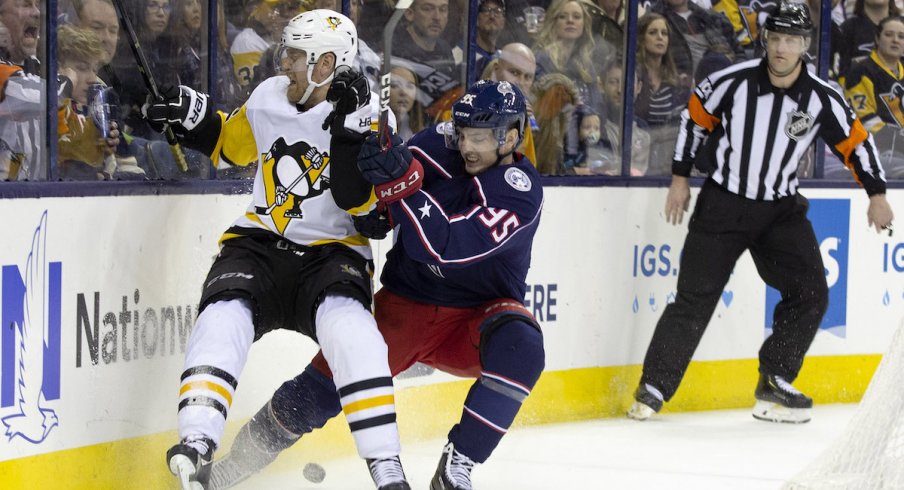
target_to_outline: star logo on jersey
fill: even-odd
[[[804,111],[793,111],[789,113],[785,129],[786,136],[792,140],[797,141],[808,133],[812,126],[814,119],[812,115]]]
[[[421,213],[420,219],[423,219],[427,217],[430,217],[430,212],[432,208],[432,207],[427,200],[421,208],[417,208]]]

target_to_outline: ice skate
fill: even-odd
[[[207,490],[223,490],[234,486],[255,474],[274,461],[279,454],[279,451],[269,451],[259,448],[251,436],[249,425],[245,424],[239,431],[229,453],[223,458],[213,461]]]
[[[632,419],[641,421],[649,419],[655,413],[659,412],[663,405],[663,396],[656,388],[648,384],[640,384],[634,394],[635,401],[629,409],[627,413],[627,417]]]
[[[453,444],[450,441],[444,448],[437,470],[431,482],[430,490],[473,490],[471,479],[471,473],[476,463],[472,460],[455,449]]]
[[[173,474],[179,478],[181,490],[206,490],[210,472],[210,461],[215,448],[212,440],[205,438],[197,439],[183,439],[180,443],[175,445],[167,451],[166,458],[168,467]],[[198,448],[206,448],[203,456]]]
[[[378,490],[411,490],[403,471],[400,460],[398,456],[393,457],[382,459],[367,459],[367,463],[369,470]]]
[[[756,403],[752,414],[754,418],[765,421],[789,423],[804,423],[810,421],[813,402],[811,398],[801,393],[783,378],[779,376],[761,374],[755,392]]]

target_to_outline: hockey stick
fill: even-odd
[[[393,37],[395,29],[405,12],[410,6],[413,0],[398,0],[393,12],[384,29],[383,36],[383,68],[380,80],[380,111],[378,123],[379,141],[381,147],[386,148],[390,145],[389,112],[389,105],[391,86],[392,48]]]
[[[125,10],[122,0],[111,0],[116,11],[120,23],[127,36],[132,53],[138,65],[138,69],[142,76],[146,86],[154,99],[158,101],[163,100],[156,83],[150,70],[149,65],[145,56],[131,22]],[[181,148],[175,135],[170,127],[166,125],[165,130],[165,135],[176,162],[180,170],[183,172],[188,172],[187,162]]]

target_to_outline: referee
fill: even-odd
[[[783,2],[765,23],[766,58],[735,64],[701,81],[683,112],[665,211],[668,223],[680,224],[690,201],[688,178],[694,162],[709,172],[693,211],[681,259],[676,300],[665,309],[657,325],[644,361],[642,378],[627,416],[641,421],[652,416],[675,393],[716,306],[721,293],[740,255],[748,249],[762,279],[780,292],[782,298],[774,310],[773,334],[764,341],[759,353],[759,381],[755,391],[754,417],[762,420],[800,423],[809,421],[812,400],[792,386],[827,307],[828,289],[818,243],[807,215],[808,201],[798,193],[797,165],[818,134],[842,160],[869,196],[868,223],[879,231],[890,227],[894,215],[885,197],[884,174],[873,140],[838,92],[809,73],[802,58],[809,46],[812,26],[807,6]]]

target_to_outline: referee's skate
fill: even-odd
[[[810,421],[813,402],[811,398],[802,393],[780,376],[761,374],[755,392],[756,403],[752,413],[754,418],[765,421],[789,423],[805,423]]]

